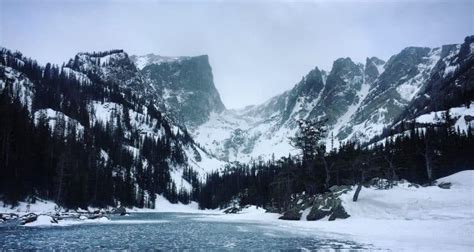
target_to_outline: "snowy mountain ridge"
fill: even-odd
[[[189,59],[190,57],[185,56],[177,57],[161,56],[150,53],[150,54],[143,55],[139,56],[135,55],[130,56],[130,58],[135,64],[138,69],[141,70],[147,66],[149,65],[156,64],[158,65],[163,63],[167,63],[178,62],[180,61]]]
[[[260,105],[249,106],[239,110],[226,109],[214,84],[211,66],[207,55],[191,57],[168,57],[151,54],[140,56],[130,56],[122,50],[114,50],[103,52],[79,53],[60,70],[65,74],[72,76],[85,86],[94,83],[115,83],[122,90],[143,101],[144,107],[130,110],[128,114],[138,118],[146,118],[146,109],[148,105],[161,112],[163,117],[182,131],[189,131],[193,139],[209,162],[213,164],[213,169],[198,168],[204,170],[217,169],[229,161],[247,162],[253,159],[267,159],[298,153],[289,143],[288,138],[296,133],[297,119],[328,119],[328,134],[325,141],[327,150],[338,148],[343,142],[352,141],[364,143],[383,133],[385,129],[395,127],[400,121],[412,119],[422,114],[461,106],[448,101],[458,100],[462,93],[467,101],[472,100],[473,81],[473,47],[474,37],[470,36],[461,44],[444,46],[437,48],[407,47],[386,62],[375,57],[367,58],[365,64],[353,62],[349,57],[335,60],[330,71],[325,71],[316,67],[291,89],[272,98]],[[110,114],[109,110],[120,111],[113,113],[123,116],[123,104],[110,104],[92,101],[94,112]],[[441,107],[430,99],[438,94],[447,98]],[[152,131],[141,122],[137,123],[131,119],[131,124],[136,126],[144,133]],[[200,163],[191,158],[190,163]]]
[[[365,64],[355,63],[349,58],[342,58],[335,61],[331,70],[327,72],[315,68],[290,90],[272,98],[260,105],[252,106],[236,111],[226,110],[219,114],[213,114],[209,120],[192,131],[194,138],[204,147],[223,160],[247,162],[253,159],[270,159],[273,155],[278,157],[298,153],[289,143],[288,138],[296,133],[296,122],[299,118],[312,119],[327,118],[329,126],[326,144],[327,151],[337,147],[343,142],[352,141],[364,143],[383,133],[385,129],[389,129],[399,121],[412,119],[424,112],[437,111],[461,105],[459,93],[463,93],[466,105],[473,99],[471,93],[474,88],[472,71],[474,67],[473,56],[474,36],[469,36],[463,44],[442,46],[438,48],[408,47],[392,57],[386,62],[375,57],[367,58]],[[433,103],[411,112],[421,100],[426,99],[427,93],[433,92],[431,86],[440,82],[444,85],[435,92],[453,102],[444,105]]]
[[[158,146],[163,141],[165,152],[167,147],[171,153],[160,153],[167,164],[162,167],[169,167],[169,175],[177,190],[184,190],[190,194],[193,189],[189,175],[185,176],[186,171],[190,169],[199,180],[204,180],[209,172],[218,170],[226,164],[210,155],[195,143],[191,138],[184,127],[176,124],[169,118],[161,114],[153,104],[136,96],[125,94],[131,90],[126,88],[140,80],[140,76],[131,75],[136,71],[135,65],[131,64],[126,53],[121,50],[116,50],[100,53],[80,53],[63,67],[56,67],[49,64],[40,72],[36,74],[38,78],[47,78],[64,80],[69,78],[75,82],[70,88],[66,88],[67,92],[75,92],[76,87],[93,98],[83,100],[86,111],[86,121],[71,114],[67,107],[72,101],[64,99],[56,106],[45,105],[53,101],[40,95],[50,92],[45,90],[40,81],[30,79],[31,73],[22,72],[23,56],[4,49],[1,52],[5,61],[0,63],[0,94],[7,95],[13,99],[19,100],[37,126],[45,122],[53,134],[66,136],[71,130],[75,132],[76,139],[83,141],[86,129],[90,135],[91,128],[98,128],[102,127],[106,130],[116,131],[115,137],[123,138],[122,149],[130,153],[133,158],[141,162],[140,169],[149,170],[156,170],[151,160],[143,154],[145,138],[152,139]],[[106,149],[100,149],[101,157],[105,163],[110,162],[115,163],[111,153]],[[113,176],[127,176],[122,167],[114,167]],[[140,171],[136,167],[128,171],[134,182],[139,179],[136,175]],[[103,96],[104,90],[112,95],[112,100]],[[64,91],[56,89],[57,94],[62,97]],[[137,182],[135,190],[144,190]]]

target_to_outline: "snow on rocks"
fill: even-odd
[[[452,183],[451,189],[443,189],[437,186],[417,187],[407,181],[401,181],[388,190],[378,189],[374,187],[363,187],[357,202],[352,202],[353,190],[343,194],[339,197],[350,218],[332,221],[295,221],[277,220],[282,215],[268,212],[261,208],[249,207],[236,214],[207,215],[203,218],[214,221],[227,221],[263,223],[270,225],[277,229],[285,229],[302,235],[315,234],[341,239],[351,239],[358,242],[372,244],[376,247],[383,249],[414,251],[471,251],[474,246],[474,200],[472,196],[474,192],[474,170],[466,170],[437,180],[437,183]]]
[[[463,132],[467,132],[468,127],[474,128],[474,102],[468,107],[466,106],[454,107],[449,110],[452,118],[456,120],[454,125],[455,129],[458,129]],[[415,119],[416,123],[427,124],[437,124],[444,123],[444,115],[448,111],[444,110],[442,111],[436,111],[425,114],[419,116]]]
[[[58,224],[58,221],[53,218],[53,217],[45,215],[39,215],[33,221],[23,224],[26,226],[48,226],[56,224]]]

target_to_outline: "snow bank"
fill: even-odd
[[[465,119],[470,116],[474,116],[474,102],[472,102],[469,107],[464,106],[458,107],[454,107],[450,109],[450,113],[452,117],[455,121],[454,128],[466,132],[469,126],[474,127],[474,121],[469,121]],[[444,110],[440,111],[436,111],[425,114],[419,116],[415,119],[417,123],[435,124],[444,123],[443,115],[447,112]]]
[[[25,224],[25,226],[48,226],[55,225],[58,223],[54,221],[52,217],[45,215],[39,215],[35,221]]]
[[[467,170],[438,180],[438,183],[445,182],[453,183],[451,189],[442,189],[437,186],[425,187],[409,187],[409,183],[402,183],[389,190],[380,190],[373,188],[363,188],[357,202],[352,202],[353,190],[341,196],[344,206],[351,217],[345,220],[325,221],[286,221],[278,219],[278,214],[265,213],[263,209],[254,207],[246,209],[241,214],[217,215],[210,215],[202,217],[215,221],[243,221],[261,223],[266,223],[277,229],[283,229],[303,235],[315,235],[321,237],[330,237],[336,239],[351,239],[357,242],[371,244],[378,248],[407,251],[471,251],[474,246],[474,190],[474,170]]]
[[[127,212],[163,212],[186,213],[218,213],[218,210],[200,210],[197,202],[192,201],[190,204],[184,204],[180,203],[174,204],[170,202],[164,197],[160,195],[157,195],[157,197],[155,201],[155,209],[145,208],[136,208],[136,207],[129,209],[127,209]]]
[[[18,214],[33,213],[39,214],[48,213],[54,213],[59,208],[55,202],[49,201],[38,199],[37,199],[35,203],[19,202],[17,206],[13,206],[5,204],[4,202],[0,201],[0,213],[20,213]]]

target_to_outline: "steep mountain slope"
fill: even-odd
[[[441,48],[441,56],[442,60],[439,60],[433,69],[431,77],[421,91],[411,102],[404,113],[400,116],[399,120],[405,119],[410,119],[421,114],[438,110],[444,110],[462,105],[469,105],[474,96],[474,36],[467,37],[462,45],[446,45]]]
[[[24,151],[31,159],[26,158],[20,166],[25,168],[23,177],[29,177],[29,166],[33,164],[33,156],[43,157],[32,152],[37,148],[23,148],[18,152],[15,141],[8,141],[10,135],[14,137],[22,132],[10,131],[17,124],[25,126],[32,120],[39,130],[31,129],[31,134],[37,134],[51,142],[50,146],[39,146],[38,151],[51,149],[51,162],[37,165],[37,173],[43,168],[55,182],[43,188],[33,182],[28,182],[28,187],[43,197],[50,198],[49,192],[54,191],[56,195],[53,199],[69,206],[89,204],[118,204],[153,207],[155,194],[163,194],[172,201],[188,201],[199,180],[205,179],[208,172],[219,168],[225,164],[209,155],[195,143],[187,131],[162,114],[152,100],[146,100],[151,91],[138,88],[145,83],[134,64],[130,61],[126,53],[120,50],[97,53],[80,53],[63,68],[48,64],[44,67],[40,66],[34,61],[5,49],[1,49],[0,66],[1,73],[0,94],[2,105],[0,113],[13,113],[19,120],[5,121],[1,128],[3,145],[0,160],[5,173],[9,175],[10,169],[15,169],[15,157]],[[91,202],[98,197],[90,195],[88,181],[97,180],[99,176],[106,181],[112,180],[108,185],[116,189],[106,189],[107,199]],[[70,193],[85,194],[70,200],[66,185],[74,182],[79,188]],[[75,150],[76,155],[64,154],[61,149],[68,150],[73,148],[76,143],[84,147]],[[77,154],[87,156],[85,164],[74,160]],[[70,175],[83,176],[79,182]],[[18,194],[31,192],[18,190]],[[98,191],[97,183],[92,187]],[[76,165],[63,165],[76,162]]]
[[[100,167],[112,174],[117,187],[127,187],[126,191],[135,191],[132,196],[114,199],[116,203],[126,201],[131,205],[145,201],[150,202],[156,193],[161,193],[175,201],[179,190],[182,196],[193,192],[199,179],[203,180],[209,171],[219,169],[231,161],[247,162],[253,159],[267,159],[296,154],[297,150],[290,145],[288,138],[296,133],[298,119],[326,119],[328,126],[326,145],[327,150],[339,147],[342,142],[352,141],[362,143],[374,142],[390,134],[403,132],[403,123],[427,117],[433,111],[443,112],[450,108],[455,108],[456,126],[466,130],[472,125],[471,110],[462,105],[470,105],[474,98],[474,36],[469,36],[461,45],[446,45],[439,48],[407,47],[386,62],[375,57],[367,58],[364,64],[354,62],[349,58],[336,59],[330,71],[314,68],[290,90],[272,98],[263,104],[238,110],[226,110],[213,81],[212,70],[207,56],[185,57],[167,57],[150,54],[143,56],[130,56],[121,49],[103,52],[79,53],[63,67],[48,64],[43,67],[17,53],[1,48],[0,66],[1,74],[0,89],[4,106],[14,108],[20,121],[27,125],[29,119],[37,128],[47,128],[55,144],[72,133],[71,141],[91,143],[93,147],[91,151],[82,150],[95,164],[86,164],[87,168]],[[151,183],[146,177],[153,177]]]
[[[186,95],[195,100],[189,100],[178,95],[163,96],[167,91],[165,84],[170,85],[174,84],[172,93],[184,88],[177,84],[185,85],[185,88],[192,89],[195,83],[188,83],[193,81],[204,86],[217,94],[216,102],[220,111],[224,108],[212,81],[212,75],[208,61],[207,56],[193,57],[182,57],[174,59],[149,54],[147,64],[142,64],[143,70],[132,61],[139,60],[136,56],[130,57],[122,50],[112,50],[107,52],[91,53],[78,53],[65,67],[72,69],[75,73],[84,74],[91,79],[118,84],[126,92],[130,92],[133,97],[137,97],[144,104],[160,111],[174,128],[173,132],[182,133],[188,138],[185,122],[194,121],[188,117],[181,115],[181,110],[175,110],[179,106],[190,108],[196,103],[198,109],[202,100],[206,101],[210,98],[205,96],[207,92],[198,97],[191,91]],[[205,172],[220,168],[223,164],[193,145],[190,149],[184,148],[190,158],[190,163],[200,173],[201,178],[205,178]],[[99,104],[93,102],[96,115],[102,117],[102,121],[106,122],[109,118],[111,110],[120,116],[124,105],[114,103],[103,105],[104,103]],[[143,108],[143,112],[130,111],[128,116],[130,120],[129,124],[137,126],[141,132],[153,132],[142,122],[136,122],[136,117],[141,116],[146,119],[147,113],[147,108]],[[183,65],[169,66],[164,73],[159,73],[160,69],[158,66],[167,63],[177,63],[182,61]],[[169,78],[158,83],[157,78],[150,77],[150,72],[162,78]],[[189,76],[200,76],[206,80],[194,79]],[[179,101],[179,104],[171,104],[168,100]],[[142,71],[153,67],[158,67],[151,71]],[[194,111],[188,113],[194,115],[200,115]],[[206,119],[204,115],[196,120]],[[182,122],[180,118],[187,118]],[[181,184],[180,179],[175,182]],[[180,75],[181,71],[187,74]],[[207,108],[212,110],[215,108]]]
[[[181,125],[192,128],[205,122],[209,119],[210,113],[215,112],[219,113],[223,111],[225,107],[213,82],[212,70],[207,55],[192,57],[180,57],[172,58],[149,54],[144,56],[135,56],[131,57],[140,70],[140,74],[145,79],[146,83],[154,89],[154,97],[159,103],[161,108],[177,119]]]
[[[191,131],[196,140],[212,153],[224,160],[247,161],[251,159],[278,157],[298,153],[289,145],[288,137],[294,135],[296,128],[296,122],[299,118],[328,120],[328,133],[326,141],[327,149],[337,148],[342,142],[353,141],[363,143],[384,132],[384,128],[389,128],[398,121],[411,119],[416,115],[469,103],[474,100],[473,89],[473,36],[469,36],[462,45],[448,45],[438,48],[408,47],[392,57],[386,62],[375,57],[367,58],[365,64],[355,63],[349,58],[342,58],[335,61],[331,70],[327,73],[316,68],[308,73],[294,88],[258,106],[252,106],[236,111],[225,111],[219,114],[212,114],[210,120]]]

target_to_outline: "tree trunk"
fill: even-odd
[[[353,200],[355,203],[358,199],[359,195],[362,188],[362,184],[364,183],[365,177],[364,171],[361,171],[361,177],[359,182],[357,186],[356,192],[354,193]]]
[[[429,182],[430,185],[432,185],[432,162],[430,153],[429,148],[429,144],[427,140],[425,138],[425,151],[424,155],[423,155],[425,159],[425,163],[427,175]]]
[[[362,188],[362,183],[359,183],[353,197],[353,201],[356,202],[358,199],[359,194]]]
[[[325,188],[328,189],[329,187],[329,183],[331,178],[330,175],[330,169],[323,153],[322,158],[323,163],[325,170],[326,175],[325,182]]]

